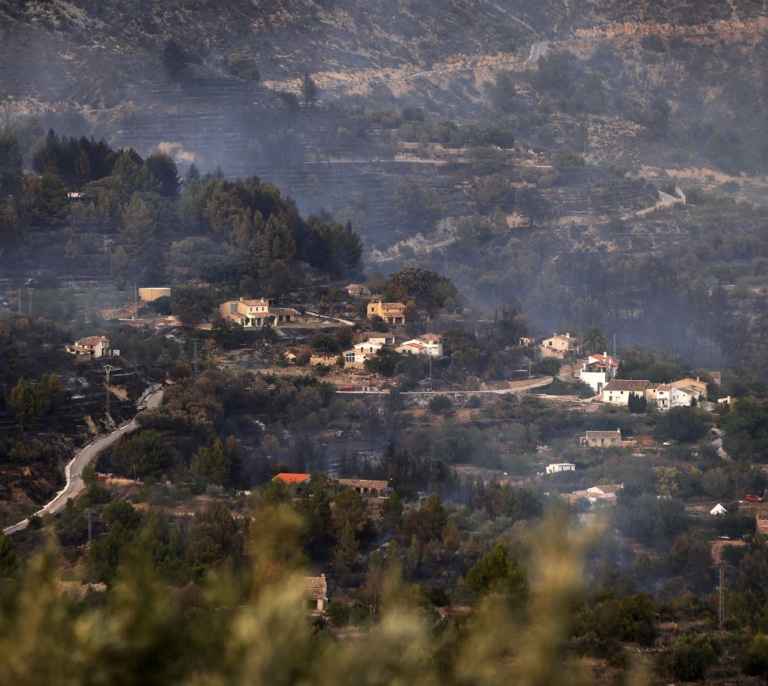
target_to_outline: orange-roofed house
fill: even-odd
[[[375,316],[381,317],[387,324],[394,325],[401,325],[405,323],[405,306],[401,303],[393,302],[385,303],[378,299],[374,299],[367,305],[367,315],[369,319]]]
[[[600,394],[604,386],[608,384],[615,376],[618,368],[618,362],[605,355],[600,355],[596,354],[589,356],[587,361],[580,370],[576,371],[575,376],[590,386],[596,394]]]
[[[272,480],[280,480],[290,485],[298,485],[306,482],[310,480],[311,476],[310,474],[293,473],[278,473]]]

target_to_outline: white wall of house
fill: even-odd
[[[571,463],[555,463],[546,466],[546,474],[550,474],[562,472],[567,471],[575,471],[575,464]]]
[[[397,348],[397,352],[415,354],[422,354],[434,357],[443,357],[443,346],[441,342],[418,339],[412,339],[405,342]]]
[[[609,372],[604,370],[598,371],[587,371],[582,369],[578,374],[579,379],[591,387],[594,393],[600,394],[604,385],[606,385],[611,380],[611,376]]]

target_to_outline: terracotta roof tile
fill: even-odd
[[[309,480],[312,476],[310,474],[290,473],[278,473],[272,480],[281,480],[289,484],[299,484]]]

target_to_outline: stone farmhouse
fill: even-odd
[[[220,316],[225,320],[236,323],[246,328],[260,328],[269,323],[276,325],[286,324],[297,320],[301,314],[296,310],[291,308],[283,308],[273,307],[270,302],[264,299],[249,299],[241,298],[236,301],[228,301],[220,305]]]
[[[584,436],[580,437],[580,445],[583,447],[597,447],[601,448],[608,447],[626,447],[636,445],[636,441],[632,439],[622,439],[621,431],[618,427],[615,431],[586,431]]]
[[[324,573],[317,577],[304,577],[304,592],[303,594],[309,609],[319,613],[325,612],[328,605],[328,592],[327,583]]]
[[[385,303],[378,299],[374,299],[367,305],[367,315],[369,319],[375,316],[380,316],[388,325],[403,325],[405,322],[405,306],[401,303],[391,302]]]
[[[563,359],[570,354],[579,354],[581,347],[576,338],[571,336],[569,332],[564,334],[556,334],[552,337],[544,340],[540,343],[537,349],[538,355],[542,358],[547,358],[551,357],[559,359]]]
[[[110,346],[110,339],[105,336],[91,336],[77,340],[74,344],[66,346],[66,351],[71,354],[82,357],[87,357],[93,359],[97,359],[107,357],[119,356],[120,350],[112,350]]]

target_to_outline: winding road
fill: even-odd
[[[55,514],[63,510],[68,500],[77,496],[85,487],[81,477],[83,469],[97,458],[102,451],[113,444],[123,435],[132,432],[138,428],[135,418],[110,434],[102,437],[84,448],[66,465],[65,470],[66,483],[63,489],[50,501],[34,514],[41,517],[45,514]],[[146,397],[146,408],[158,407],[162,401],[163,390],[159,389]],[[26,529],[29,523],[28,518],[4,529],[6,536]]]

